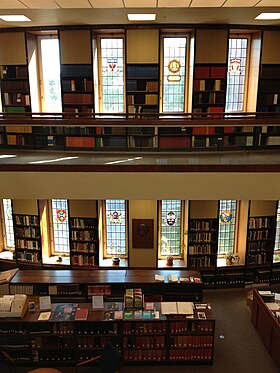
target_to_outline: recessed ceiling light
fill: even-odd
[[[24,15],[0,15],[0,19],[4,20],[2,21],[13,22],[23,22],[32,21],[29,18]]]
[[[34,161],[28,163],[31,164],[38,164],[49,163],[58,162],[62,161],[76,159],[80,157],[62,157],[64,158],[59,158],[50,160]]]
[[[280,19],[280,13],[261,13],[256,17],[255,18],[255,19],[260,20],[275,20]]]
[[[127,14],[128,20],[131,21],[152,21],[156,20],[156,14],[150,14],[146,13],[148,14]]]
[[[15,155],[0,155],[0,159],[4,159],[9,158],[18,157]]]

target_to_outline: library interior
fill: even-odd
[[[144,367],[147,373],[198,372],[278,372],[280,367],[280,32],[280,2],[272,0],[194,0],[109,0],[15,0],[0,2],[0,332],[0,372],[36,373],[109,372],[140,373]]]

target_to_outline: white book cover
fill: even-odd
[[[178,312],[177,307],[177,303],[175,302],[161,302],[161,313],[164,314],[177,314]]]

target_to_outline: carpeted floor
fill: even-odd
[[[213,315],[216,320],[216,327],[214,355],[214,361],[212,366],[196,365],[154,366],[123,366],[122,373],[161,373],[279,373],[278,369],[264,347],[262,342],[256,331],[251,324],[249,309],[246,304],[246,297],[249,289],[225,289],[223,290],[208,290],[204,291],[204,301],[208,301],[211,303]],[[71,368],[57,368],[64,373],[73,373],[75,370]],[[273,289],[277,292],[280,292],[280,284]],[[20,369],[19,372],[22,373],[28,371]]]

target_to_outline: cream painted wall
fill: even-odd
[[[70,217],[91,218],[97,218],[97,201],[95,200],[90,200],[92,201],[86,200],[69,200],[69,213]]]
[[[280,173],[233,173],[229,172],[223,173],[208,172],[202,173],[154,172],[121,173],[99,172],[94,173],[86,172],[1,172],[0,198],[25,199],[45,199],[56,198],[81,199],[101,199],[112,198],[145,200],[172,199],[205,200],[233,199],[242,200],[280,200]]]
[[[148,30],[127,30],[126,38],[127,52],[127,63],[159,63],[159,30],[155,29],[155,30],[150,29]]]
[[[195,55],[195,63],[227,63],[227,44],[228,32],[226,29],[222,30],[218,30],[212,29],[214,30],[204,29],[198,29],[196,32],[196,38],[195,36],[196,41],[195,46],[196,50]]]
[[[279,45],[280,35],[280,31],[271,31],[267,30],[263,32],[263,36],[262,53],[261,63],[266,64],[279,64],[280,62],[280,50]]]
[[[192,201],[194,200],[190,201],[190,219],[194,219],[205,218],[207,219],[212,218],[217,218],[218,216],[218,200],[204,201]]]
[[[26,55],[25,36],[24,32],[17,32],[13,33],[0,33],[0,65],[21,65],[27,63]]]
[[[37,200],[35,199],[13,199],[12,203],[13,205],[13,213],[16,214],[36,215],[38,215],[38,207]]]
[[[59,39],[60,41],[61,61],[62,64],[91,64],[91,35],[90,30],[69,30],[67,31],[60,31],[60,35]]]
[[[157,253],[157,200],[130,200],[129,203],[129,241],[129,265],[132,267],[156,267]],[[136,249],[132,248],[132,219],[154,219],[154,249],[146,249],[142,248]]]
[[[277,202],[275,201],[260,201],[262,200],[257,201],[253,200],[255,201],[251,201],[250,206],[250,215],[251,217],[264,216],[268,216],[275,215],[277,206]]]

